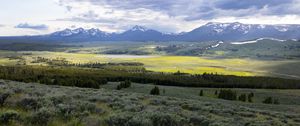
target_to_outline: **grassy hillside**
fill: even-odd
[[[229,125],[233,126],[248,125],[290,125],[295,126],[300,124],[300,110],[299,106],[287,105],[275,105],[253,104],[222,100],[213,101],[204,99],[184,99],[172,97],[160,96],[153,96],[144,94],[102,89],[87,89],[68,87],[40,85],[38,84],[27,84],[9,81],[1,81],[0,96],[5,99],[1,101],[0,114],[1,125],[47,125],[51,126],[56,125],[67,125],[91,126],[102,125],[113,126],[136,125],[146,125],[150,126],[155,125],[167,126],[171,125],[173,126],[214,125],[218,126]]]
[[[186,87],[168,86],[158,85],[148,84],[132,83],[130,87],[131,88],[125,88],[121,91],[149,94],[149,91],[155,86],[159,87],[161,96],[168,96],[180,98],[197,100],[202,99],[211,100],[212,102],[216,100],[218,101],[218,95],[214,94],[217,92],[217,93],[223,88],[208,88]],[[240,95],[244,93],[248,94],[252,92],[255,96],[253,98],[253,103],[262,103],[264,99],[271,96],[277,98],[280,102],[280,104],[289,105],[300,105],[300,90],[296,89],[288,89],[284,90],[276,89],[244,89],[234,88],[230,90],[236,91],[238,95]],[[109,83],[102,86],[101,87],[106,89],[115,90],[117,89],[117,86],[121,83],[117,82],[109,82]],[[200,98],[199,93],[202,89],[204,95]]]

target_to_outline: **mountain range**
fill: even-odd
[[[243,24],[238,22],[230,23],[221,23],[211,22],[204,25],[189,32],[182,33],[178,34],[168,34],[164,33],[151,29],[146,28],[141,26],[136,26],[124,32],[120,33],[108,33],[95,28],[89,29],[78,28],[76,29],[67,29],[49,34],[45,35],[29,36],[7,37],[1,37],[0,39],[11,39],[45,41],[57,41],[72,42],[95,41],[225,41],[242,41],[254,39],[268,37],[266,38],[287,39],[300,39],[300,25],[273,25],[251,24]]]

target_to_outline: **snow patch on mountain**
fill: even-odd
[[[287,40],[283,40],[274,38],[260,38],[258,39],[249,41],[235,42],[231,42],[231,44],[236,45],[248,44],[253,43],[257,43],[258,41],[265,40],[271,40],[281,42],[283,42]]]
[[[219,41],[219,42],[213,45],[210,45],[210,46],[205,49],[207,50],[213,48],[219,47],[220,45],[224,43],[223,41]]]
[[[247,44],[252,43],[256,43],[258,41],[256,40],[251,40],[253,41],[249,41],[237,42],[231,42],[231,44],[238,45]]]
[[[129,30],[132,31],[140,31],[144,32],[148,30],[146,27],[135,25],[137,26],[135,26],[131,29]]]

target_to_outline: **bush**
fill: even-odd
[[[164,95],[166,92],[166,90],[164,89],[162,91]]]
[[[156,85],[150,92],[151,95],[159,95],[160,93],[160,91],[158,87]]]
[[[188,123],[184,121],[187,121],[182,119],[178,116],[169,114],[157,113],[155,114],[154,114],[150,117],[152,121],[152,124],[155,126],[181,126],[185,123]]]
[[[272,97],[267,97],[263,102],[263,103],[268,104],[272,104],[273,102],[273,101]]]
[[[280,104],[278,99],[275,99],[271,97],[267,97],[263,102],[265,104]]]
[[[50,120],[52,116],[51,112],[49,111],[45,108],[41,108],[40,110],[32,114],[29,118],[30,123],[34,125],[42,126],[47,125]]]
[[[248,93],[248,102],[253,102],[252,98],[254,97],[254,93],[252,91],[249,95]]]
[[[247,101],[247,97],[246,94],[241,94],[238,98],[239,102],[240,101],[246,102]]]
[[[121,84],[120,86],[119,84],[117,87],[117,90],[121,90],[122,88]]]
[[[199,95],[199,96],[203,96],[204,94],[203,95],[203,90],[200,90]]]
[[[217,95],[218,95],[218,91],[216,90],[214,94]]]
[[[9,96],[9,94],[7,93],[3,93],[5,94],[0,94],[0,106],[3,106],[5,102],[5,101]]]
[[[274,104],[280,104],[278,99],[274,99],[273,105]]]
[[[132,118],[132,115],[128,114],[125,114],[121,113],[123,114],[114,115],[110,116],[106,121],[106,123],[110,126],[129,126],[129,124],[128,124],[130,119]]]
[[[236,92],[229,89],[230,90],[220,90],[218,97],[219,98],[227,100],[236,100],[237,96],[237,93]]]
[[[7,111],[0,114],[0,124],[7,124],[14,120],[18,120],[20,117],[20,115],[15,111]]]
[[[131,82],[129,80],[125,80],[127,81],[122,82],[117,86],[117,90],[121,90],[123,88],[129,88],[131,86]]]
[[[37,99],[29,98],[25,98],[21,100],[18,104],[19,106],[25,109],[31,110],[29,109],[35,110],[39,108],[40,106],[37,101]]]
[[[70,119],[71,117],[75,115],[76,111],[76,109],[75,105],[60,104],[56,107],[58,108],[58,112],[61,117],[66,120]]]

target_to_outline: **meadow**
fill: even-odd
[[[237,58],[219,59],[208,57],[184,56],[153,55],[112,55],[102,54],[80,53],[52,52],[47,52],[29,52],[33,55],[22,56],[26,59],[28,65],[35,65],[30,62],[36,57],[43,57],[51,59],[64,58],[68,61],[75,63],[97,63],[95,62],[104,63],[110,63],[133,62],[138,62],[143,63],[145,68],[148,70],[158,72],[169,72],[173,73],[179,71],[185,73],[195,74],[212,73],[216,73],[226,75],[249,76],[273,76],[278,77],[278,76],[290,78],[300,78],[300,75],[297,71],[297,69],[283,69],[278,66],[289,67],[284,65],[290,63],[299,64],[300,60],[276,60],[272,61],[266,60],[258,60],[246,58]],[[277,69],[282,69],[280,70],[274,71]]]
[[[300,79],[300,59],[298,58],[299,52],[299,42],[289,41],[283,43],[271,40],[261,40],[263,41],[251,44],[239,45],[233,45],[229,43],[224,43],[216,47],[212,48],[218,42],[134,42],[99,42],[77,43],[54,43],[47,45],[48,44],[32,43],[24,43],[18,44],[2,43],[6,47],[10,47],[5,50],[0,52],[0,64],[5,65],[12,64],[16,64],[16,60],[9,59],[8,56],[19,56],[23,58],[27,65],[46,65],[42,64],[32,63],[36,57],[42,57],[52,59],[63,58],[72,63],[110,63],[133,62],[143,63],[145,68],[148,70],[158,72],[168,72],[173,73],[179,71],[183,73],[195,74],[212,73],[216,73],[226,75],[249,76],[265,76],[280,77],[296,79]]]
[[[218,101],[217,96],[215,93],[221,91],[219,90],[223,88],[212,88],[190,87],[181,87],[171,86],[155,85],[150,83],[148,84],[132,83],[130,87],[131,88],[125,88],[121,91],[137,93],[149,94],[149,91],[155,86],[159,87],[161,96],[165,96],[181,98],[186,99],[199,100],[203,99],[212,101]],[[253,99],[253,103],[258,104],[262,104],[262,101],[266,98],[271,96],[277,98],[280,102],[280,104],[289,105],[300,105],[300,90],[294,89],[287,89],[283,90],[279,89],[244,89],[234,88],[230,90],[236,91],[239,95],[243,93],[254,93],[255,95]],[[107,84],[100,87],[102,88],[112,90],[116,90],[117,88],[118,82],[110,82]],[[204,95],[200,97],[199,94],[201,90],[203,91]]]
[[[286,125],[297,126],[300,122],[300,95],[298,83],[300,78],[300,58],[289,58],[273,55],[272,59],[254,58],[250,50],[244,52],[247,48],[237,51],[231,46],[227,46],[219,50],[209,50],[202,52],[203,47],[212,46],[207,43],[174,43],[156,43],[152,42],[148,43],[123,44],[115,42],[116,43],[91,43],[83,46],[79,44],[74,46],[67,45],[56,50],[57,44],[46,50],[37,50],[40,44],[27,50],[23,48],[23,44],[16,44],[17,48],[5,46],[9,49],[0,51],[0,77],[7,80],[0,80],[0,125],[9,125],[18,126],[27,125],[40,126],[44,125],[51,126],[61,125],[66,126],[92,126],[101,125],[105,126],[142,125],[150,126],[154,125],[167,126],[192,126],[255,125]],[[225,89],[237,93],[236,100],[225,100],[220,97],[220,92]],[[240,101],[239,97],[246,93],[248,100],[251,93],[255,94],[251,101]],[[155,86],[160,90],[159,96],[155,95],[149,95]],[[269,96],[279,101],[270,104],[264,103]],[[131,85],[118,89],[123,81],[130,81]],[[228,54],[238,52],[239,54],[227,56]],[[266,54],[272,51],[261,52]]]

